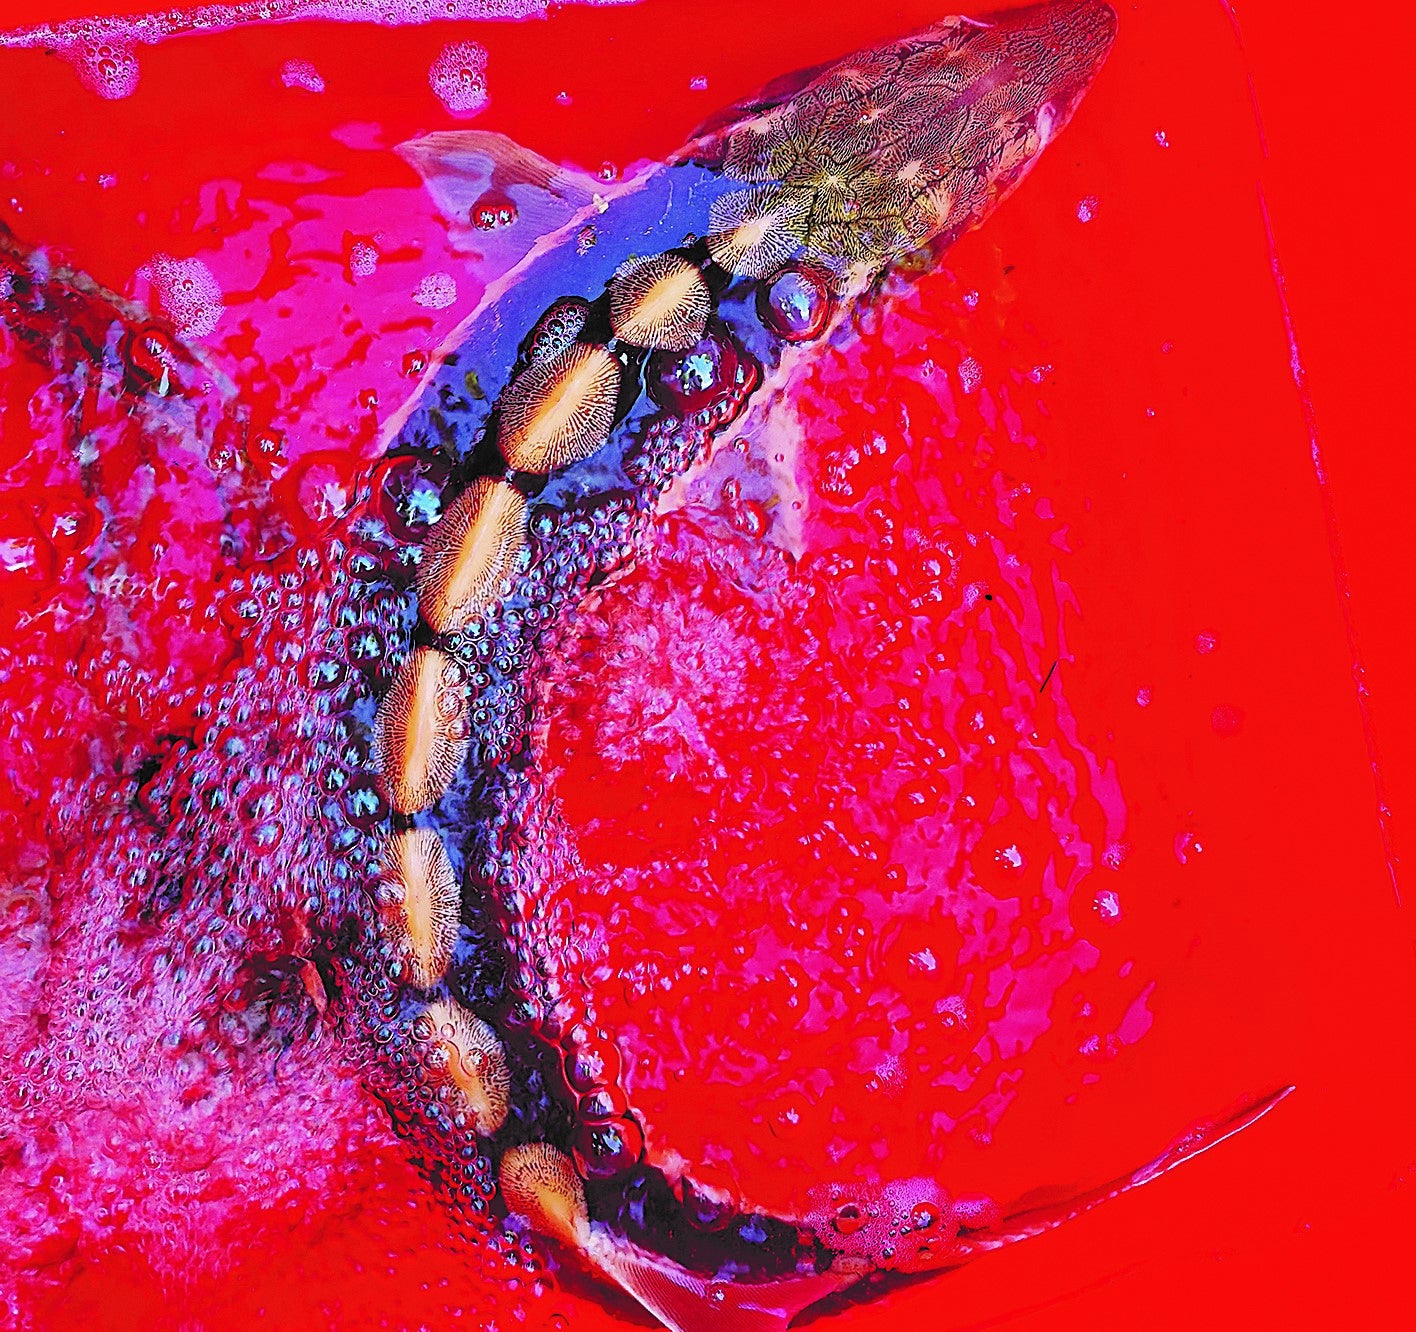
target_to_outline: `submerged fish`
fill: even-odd
[[[748,1212],[708,1225],[645,1150],[644,1127],[618,1074],[618,1058],[576,988],[565,922],[546,909],[545,877],[562,871],[531,741],[543,681],[578,607],[634,564],[651,518],[682,502],[728,432],[745,441],[771,542],[795,550],[800,480],[763,425],[780,390],[895,264],[926,261],[987,216],[1070,118],[1112,44],[1116,17],[1102,0],[1058,0],[984,19],[949,18],[921,33],[788,78],[713,119],[670,161],[608,190],[489,134],[435,134],[403,147],[448,217],[474,228],[488,199],[517,220],[493,238],[505,270],[431,360],[417,391],[384,429],[385,450],[352,514],[293,556],[255,573],[223,572],[224,551],[187,552],[173,575],[224,586],[219,605],[187,610],[192,658],[210,669],[195,731],[128,763],[109,755],[124,780],[102,817],[109,873],[127,875],[138,919],[164,919],[166,956],[200,951],[171,905],[196,895],[218,900],[250,933],[249,951],[300,961],[282,983],[303,988],[356,1039],[360,1071],[453,1209],[475,1227],[506,1215],[627,1291],[670,1328],[774,1329],[876,1270],[939,1271],[1063,1221],[1215,1143],[1267,1111],[1275,1097],[1189,1139],[1151,1165],[1061,1208],[1003,1218],[917,1179],[890,1186],[891,1253],[821,1218]],[[262,435],[202,359],[135,308],[7,239],[0,249],[0,316],[52,371],[74,437],[113,420],[163,462],[179,511],[184,481],[234,449],[256,461]],[[258,466],[200,489],[202,504],[225,510],[231,546],[259,551],[271,518]],[[123,528],[115,500],[104,515],[115,560],[143,535]],[[71,800],[54,823],[90,835],[95,811]]]

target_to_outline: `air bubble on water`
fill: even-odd
[[[445,309],[454,304],[457,298],[457,286],[454,278],[447,272],[441,271],[425,275],[412,299],[423,308],[439,310]]]
[[[1094,219],[1098,205],[1098,199],[1094,196],[1086,196],[1077,203],[1076,214],[1079,221],[1083,223],[1088,223]]]
[[[965,357],[959,364],[958,371],[961,384],[965,393],[970,394],[977,390],[982,381],[982,369],[979,363],[972,357]]]
[[[876,1066],[872,1078],[866,1085],[867,1090],[882,1092],[888,1096],[897,1097],[904,1091],[907,1081],[907,1069],[898,1055],[886,1054]]]
[[[487,51],[477,43],[465,41],[448,44],[434,60],[429,71],[429,85],[447,110],[458,117],[478,114],[489,103],[486,84]]]
[[[1161,129],[1156,131],[1154,137],[1157,144],[1162,148],[1167,148],[1171,146],[1166,130]]]
[[[1220,643],[1218,637],[1215,633],[1206,631],[1196,635],[1194,645],[1196,652],[1202,655],[1208,655],[1214,652]]]
[[[1211,725],[1216,734],[1226,738],[1236,736],[1242,728],[1244,717],[1243,710],[1231,704],[1220,704],[1213,709],[1211,716]]]
[[[1105,889],[1098,892],[1094,900],[1094,906],[1100,918],[1107,923],[1119,919],[1121,912],[1119,896],[1114,890]]]
[[[962,594],[962,603],[965,610],[971,609],[981,601],[987,599],[987,583],[980,581],[968,583],[964,588]]]
[[[199,259],[178,259],[166,254],[159,254],[138,270],[137,277],[153,285],[161,311],[173,322],[180,336],[201,338],[213,332],[223,309],[222,292],[212,271]]]
[[[934,1008],[935,1013],[946,1027],[953,1029],[966,1028],[969,1023],[969,1013],[966,1002],[961,996],[953,995],[936,1001]]]
[[[571,105],[573,100],[570,94],[563,90],[557,94],[555,100],[558,105],[565,106]]]
[[[1147,687],[1142,687],[1138,689],[1136,700],[1139,707],[1144,708],[1149,707],[1152,701],[1152,691]]]
[[[1176,857],[1180,864],[1187,864],[1191,855],[1200,855],[1203,851],[1203,847],[1196,839],[1194,834],[1188,831],[1184,831],[1177,834],[1174,840],[1174,850]]]
[[[324,524],[344,515],[351,506],[352,497],[347,480],[339,470],[331,464],[320,463],[306,469],[301,477],[298,492],[299,503],[308,516],[317,523]]]
[[[72,41],[61,48],[64,55],[75,67],[84,86],[106,100],[122,100],[135,91],[139,78],[139,66],[133,45],[115,32],[105,40],[90,42]]]
[[[489,231],[510,225],[517,219],[518,211],[515,201],[500,190],[488,190],[469,209],[469,219],[474,227],[482,231]]]
[[[288,59],[281,68],[281,82],[286,88],[303,90],[313,93],[323,93],[326,88],[325,81],[316,68],[311,62],[299,59]]]

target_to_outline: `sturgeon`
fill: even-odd
[[[984,18],[949,17],[919,33],[789,76],[714,117],[672,158],[612,188],[537,158],[497,134],[436,133],[402,147],[449,218],[461,226],[508,223],[491,243],[519,254],[431,359],[415,392],[390,421],[358,508],[330,534],[315,575],[321,593],[291,615],[312,650],[286,764],[328,773],[311,863],[328,882],[310,900],[308,985],[358,1043],[364,1078],[454,1208],[480,1225],[493,1215],[525,1228],[564,1263],[616,1283],[674,1332],[772,1332],[879,1271],[940,1272],[1074,1217],[1212,1146],[1269,1111],[1288,1088],[1188,1137],[1149,1165],[1060,1207],[1007,1217],[950,1203],[936,1181],[902,1181],[890,1191],[897,1233],[927,1215],[931,1234],[889,1264],[816,1219],[750,1213],[707,1227],[644,1152],[644,1127],[574,988],[557,923],[541,913],[537,877],[516,848],[541,834],[532,813],[541,794],[529,737],[537,716],[537,682],[579,608],[633,564],[651,518],[683,500],[729,433],[759,455],[750,476],[769,499],[792,495],[793,466],[766,446],[771,403],[895,265],[928,262],[999,206],[1070,119],[1109,52],[1117,20],[1104,0],[1052,0]],[[90,404],[106,383],[145,434],[204,457],[248,427],[200,356],[130,305],[6,238],[0,316]],[[775,503],[773,540],[793,548],[792,505]],[[381,641],[368,668],[347,650],[363,630]],[[194,756],[173,765],[197,792],[208,779]],[[171,838],[192,838],[191,805],[172,817]],[[251,604],[291,583],[250,581]],[[274,648],[243,645],[263,670]],[[259,501],[228,492],[232,513]]]

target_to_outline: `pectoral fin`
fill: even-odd
[[[416,170],[456,239],[475,254],[479,278],[487,285],[519,263],[540,239],[552,234],[593,201],[599,183],[589,176],[551,162],[503,135],[484,131],[440,131],[400,144],[396,151]]]

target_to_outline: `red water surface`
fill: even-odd
[[[869,1122],[882,1162],[1011,1201],[1039,1188],[1061,1196],[1140,1164],[1191,1123],[1288,1082],[1299,1090],[1259,1125],[1189,1167],[1047,1236],[838,1316],[842,1327],[1400,1326],[1413,1197],[1412,935],[1399,854],[1410,837],[1412,728],[1401,676],[1412,649],[1399,538],[1412,470],[1400,398],[1411,343],[1399,295],[1411,261],[1395,231],[1397,163],[1380,136],[1398,122],[1400,35],[1382,14],[1307,16],[1284,4],[1123,5],[1116,50],[1076,119],[1015,197],[894,307],[918,334],[895,367],[890,334],[870,331],[804,395],[832,449],[887,435],[895,448],[948,432],[880,418],[879,397],[905,402],[937,373],[931,408],[966,422],[965,472],[928,513],[1004,502],[995,475],[1026,485],[1029,509],[1013,532],[1052,608],[1031,646],[1051,652],[1078,750],[1118,775],[1120,797],[1082,816],[1101,855],[1069,926],[1100,950],[1009,1074],[1010,1100],[937,1159],[915,1121],[842,1078],[810,1142],[838,1137],[827,1110]],[[626,9],[566,9],[543,21],[389,29],[309,24],[239,30],[140,48],[141,79],[130,98],[101,102],[59,58],[8,51],[0,219],[118,292],[147,293],[138,272],[157,255],[201,258],[221,278],[227,309],[203,337],[288,443],[281,500],[320,522],[408,382],[405,358],[434,345],[477,296],[474,276],[442,310],[411,300],[422,276],[456,253],[408,169],[376,147],[458,123],[429,91],[427,71],[448,42],[474,39],[486,48],[489,106],[474,121],[587,170],[664,156],[709,112],[775,76],[935,19],[930,6],[646,2]],[[48,1254],[39,1325],[152,1326],[319,1326],[516,1325],[519,1312],[616,1327],[637,1316],[573,1295],[536,1296],[479,1285],[418,1178],[371,1119],[354,1154],[281,1198],[280,1211],[232,1217],[230,1235],[184,1237],[196,1275],[177,1308],[137,1244],[71,1245]],[[688,826],[714,792],[699,772],[594,806],[615,755],[575,741],[585,720],[614,732],[617,632],[638,643],[664,613],[674,541],[586,634],[582,700],[549,729],[570,822],[586,840]],[[699,1116],[670,1090],[688,1049],[672,1052],[655,1114],[682,1153],[733,1157],[738,1186],[769,1204],[794,1201],[775,1161],[761,1162],[776,1105],[719,1105]],[[713,738],[750,801],[757,768],[751,697]],[[746,637],[785,661],[803,640],[790,614]],[[406,309],[357,331],[337,322],[350,289],[368,310]],[[284,87],[280,69],[292,58],[312,63],[326,90]],[[363,239],[383,252],[366,288],[349,256]],[[852,1040],[885,1039],[863,1016],[837,1034],[846,1068]],[[46,773],[43,750],[15,758],[28,789]],[[12,458],[10,509],[33,482]],[[686,1031],[720,1020],[701,995]],[[1089,909],[1104,891],[1120,906],[1114,921]],[[799,1057],[827,1067],[832,1037]],[[34,4],[15,23],[66,16]],[[980,393],[1013,406],[989,420]],[[666,777],[673,735],[651,757]],[[633,859],[601,848],[612,871]]]

